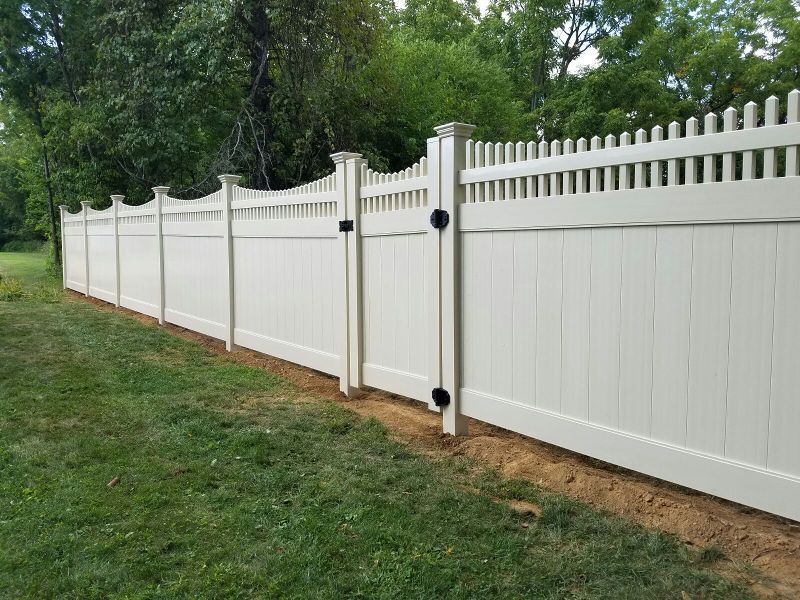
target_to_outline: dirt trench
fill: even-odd
[[[475,420],[470,420],[468,436],[455,438],[442,433],[440,416],[418,402],[379,391],[367,391],[358,398],[348,399],[340,393],[338,379],[286,361],[245,349],[227,353],[222,342],[168,323],[166,329],[178,336],[195,341],[211,351],[252,367],[262,369],[286,379],[303,391],[334,400],[364,416],[377,418],[399,439],[420,451],[433,456],[464,455],[496,468],[506,476],[528,480],[591,505],[632,519],[646,526],[673,534],[688,544],[699,547],[718,546],[730,561],[721,568],[727,575],[745,580],[758,596],[766,598],[800,598],[800,523],[785,519],[624,469]],[[105,310],[119,310],[146,324],[156,324],[153,318],[122,308],[117,309],[103,301],[70,292],[71,297],[89,302]],[[746,564],[756,565],[767,580],[747,574]]]

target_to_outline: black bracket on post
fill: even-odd
[[[430,222],[433,228],[443,228],[447,226],[449,222],[449,214],[446,210],[440,209],[434,209],[430,217]]]
[[[450,402],[450,397],[449,392],[442,388],[434,388],[432,391],[432,397],[434,404],[438,407],[447,406]]]
[[[352,232],[354,227],[353,220],[343,220],[339,222],[339,232]]]

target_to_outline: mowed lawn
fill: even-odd
[[[380,423],[360,418],[339,404],[307,396],[271,374],[247,367],[137,320],[52,293],[61,283],[45,276],[42,254],[0,254],[0,276],[20,278],[25,294],[0,303],[0,598],[165,598],[169,597],[378,598],[749,598],[746,589],[713,573],[716,551],[688,549],[674,538],[597,511],[527,483],[503,479],[494,472],[462,459],[437,460],[417,454],[391,439]],[[539,516],[512,510],[503,500],[525,500],[540,506]]]

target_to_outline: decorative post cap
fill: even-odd
[[[336,164],[339,164],[351,159],[357,159],[362,158],[362,153],[344,152],[339,152],[330,155],[331,160]]]
[[[229,174],[223,174],[218,176],[219,181],[224,184],[229,183],[238,184],[241,179],[241,176]]]
[[[80,204],[85,207],[91,207],[91,201],[81,201]]]
[[[449,123],[435,127],[433,127],[439,138],[456,136],[469,138],[472,134],[476,127],[474,125],[456,122]]]
[[[169,191],[170,187],[168,186],[157,186],[152,188],[152,191],[157,194],[165,194]]]
[[[60,205],[59,206],[58,208],[62,211],[69,211],[69,208],[71,208],[67,205],[62,205],[64,204]]]
[[[115,194],[110,196],[112,202],[122,202],[126,196],[118,194]]]

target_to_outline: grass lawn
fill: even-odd
[[[363,419],[333,402],[308,397],[277,377],[209,353],[200,346],[128,317],[40,291],[61,284],[44,276],[43,255],[0,253],[0,276],[20,278],[26,294],[0,304],[0,598],[162,598],[166,597],[391,598],[745,598],[747,589],[712,572],[717,552],[688,549],[675,539],[519,481],[511,481],[464,459],[433,460],[392,441],[379,422]],[[498,499],[526,500],[541,507],[539,516],[517,512]]]

